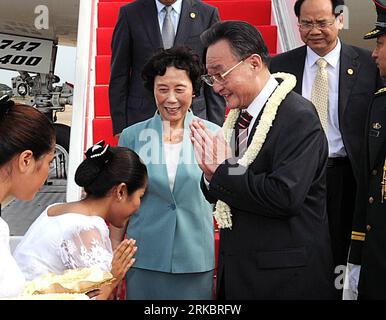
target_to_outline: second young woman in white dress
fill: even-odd
[[[61,274],[64,270],[98,265],[103,271],[111,271],[115,279],[114,283],[103,290],[97,299],[104,299],[109,297],[112,291],[124,276],[135,260],[133,256],[137,248],[133,239],[123,241],[113,253],[109,235],[109,231],[105,221],[117,227],[124,227],[130,215],[136,212],[140,205],[140,199],[144,194],[147,182],[147,171],[137,154],[129,149],[121,147],[110,147],[102,142],[89,149],[86,153],[86,158],[77,169],[75,176],[76,183],[84,188],[87,195],[85,199],[76,202],[55,204],[48,207],[31,226],[15,251],[14,256],[26,279],[31,280],[43,274],[50,272]]]

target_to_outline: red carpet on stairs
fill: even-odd
[[[114,27],[97,27],[97,49],[98,55],[102,56],[106,55],[111,56],[111,46],[110,46]],[[270,53],[276,53],[277,45],[277,27],[273,25],[256,25],[256,27],[261,33],[266,43]]]
[[[217,7],[222,20],[243,20],[255,25],[269,25],[271,22],[271,0],[244,0],[240,1],[232,0],[213,0],[211,1],[204,1],[207,3]],[[115,2],[107,1],[100,1],[98,4],[98,27],[114,27],[118,17],[120,7],[124,4],[131,2],[126,0],[126,1]]]
[[[110,46],[113,30],[118,16],[119,8],[123,5],[132,1],[124,0],[120,1],[114,0],[100,0],[98,4],[97,52],[96,61],[96,86],[94,87],[95,117],[93,121],[93,138],[95,142],[103,139],[114,146],[117,142],[112,135],[112,127],[109,112],[108,89],[110,70],[111,47]],[[243,20],[255,25],[258,28],[267,44],[270,54],[276,54],[277,46],[277,27],[271,24],[271,0],[242,0],[238,1],[232,0],[212,0],[206,2],[219,8],[221,20]]]
[[[119,9],[121,6],[132,1],[123,0],[119,1],[115,0],[99,0],[98,7],[98,26],[96,31],[97,35],[97,51],[95,71],[96,84],[94,88],[95,116],[93,123],[93,137],[94,143],[103,139],[112,145],[116,145],[117,141],[112,135],[112,125],[110,117],[108,94],[108,86],[110,74],[111,40],[114,27],[118,17]],[[218,8],[222,20],[244,20],[256,26],[261,33],[268,47],[270,54],[276,54],[277,50],[277,27],[271,24],[271,0],[213,0],[206,2]],[[216,267],[217,265],[219,233],[215,232],[216,256]]]

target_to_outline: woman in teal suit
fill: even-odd
[[[194,94],[199,92],[200,84],[200,77],[204,70],[199,57],[187,48],[180,47],[161,51],[150,59],[143,71],[145,86],[154,93],[158,110],[152,118],[126,128],[120,137],[119,144],[130,148],[138,153],[148,168],[148,188],[137,215],[131,218],[126,231],[126,237],[136,239],[138,248],[135,264],[126,276],[126,299],[213,299],[213,273],[215,260],[214,243],[213,208],[205,199],[200,189],[201,172],[194,157],[194,151],[189,138],[190,133],[189,125],[195,117],[190,110]],[[121,241],[124,231],[120,230],[112,230],[112,241]],[[214,132],[221,128],[205,120],[206,125]]]

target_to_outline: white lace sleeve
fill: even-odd
[[[94,266],[98,266],[105,271],[110,271],[113,253],[112,252],[111,243],[108,237],[104,237],[101,232],[97,227],[94,226],[90,228],[85,228],[69,233],[64,239],[60,248],[60,255],[66,269],[73,269]]]

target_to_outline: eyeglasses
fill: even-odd
[[[243,62],[244,62],[245,59],[240,61],[235,65],[222,74],[208,75],[210,74],[202,75],[201,78],[204,82],[210,86],[214,86],[215,82],[217,82],[221,84],[225,83],[226,80],[225,77],[230,74],[233,70]]]
[[[314,27],[320,30],[325,30],[335,23],[336,19],[335,17],[335,19],[318,22],[313,23],[311,22],[302,22],[298,24],[298,26],[301,30],[306,31],[311,31]]]

